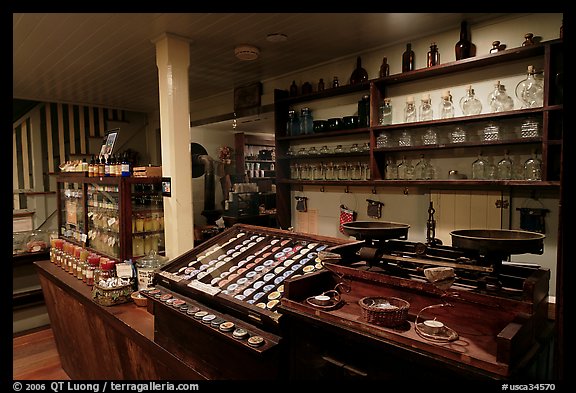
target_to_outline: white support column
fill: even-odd
[[[156,47],[156,60],[159,78],[159,99],[161,136],[162,168],[163,176],[171,178],[171,197],[164,197],[165,235],[165,245],[167,258],[173,258],[193,248],[194,241],[191,154],[190,147],[190,127],[188,71],[190,59],[189,39],[166,33],[153,41]]]

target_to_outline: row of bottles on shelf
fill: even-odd
[[[384,131],[380,133],[376,139],[376,148],[404,147],[408,147],[428,145],[436,145],[448,143],[454,144],[474,141],[485,142],[504,140],[508,140],[516,138],[535,138],[541,136],[541,124],[539,120],[533,117],[527,117],[519,125],[515,125],[508,127],[493,121],[489,121],[478,125],[460,125],[449,127],[441,127],[446,131],[446,135],[440,133],[433,127],[428,127],[423,133],[418,130],[402,130],[396,135],[389,131]]]
[[[515,162],[510,156],[508,151],[505,151],[503,158],[496,162],[493,156],[486,157],[480,152],[478,156],[471,164],[471,178],[475,180],[520,180],[537,181],[542,180],[542,162],[535,151],[528,159],[523,162],[519,159]],[[418,162],[414,165],[411,159],[403,156],[398,163],[393,157],[388,157],[385,167],[385,174],[384,178],[387,180],[432,180],[437,179],[437,170],[429,158],[421,154]],[[458,174],[458,171],[449,171],[447,179],[456,180],[465,179],[468,177],[464,174]]]
[[[105,279],[111,275],[116,261],[107,257],[91,251],[86,248],[64,240],[59,238],[51,239],[50,257],[50,261],[83,282],[90,286],[101,279]]]
[[[286,154],[289,157],[303,157],[321,155],[341,154],[348,153],[366,153],[370,151],[370,146],[369,142],[366,142],[362,144],[357,143],[353,143],[350,145],[345,145],[339,144],[334,147],[325,145],[318,149],[314,146],[307,147],[301,147],[297,150],[292,146],[289,147]]]
[[[110,154],[112,155],[101,155],[97,157],[93,154],[87,169],[88,173],[88,177],[127,177],[131,176],[131,162],[127,153],[121,155]]]
[[[413,96],[407,96],[403,113],[403,121],[406,123],[420,121],[430,121],[436,119],[446,119],[456,117],[455,107],[450,90],[445,90],[441,96],[441,100],[438,106],[438,111],[435,117],[432,101],[429,93],[423,94],[418,108]],[[528,69],[526,78],[518,83],[515,90],[516,96],[520,102],[522,109],[539,107],[543,107],[543,84],[541,80],[535,78],[536,71],[531,64]],[[504,85],[498,81],[494,84],[494,88],[487,97],[487,103],[491,113],[509,111],[514,109],[514,100],[508,94]],[[483,108],[482,102],[476,96],[473,88],[470,84],[458,102],[463,116],[477,115],[481,113]],[[390,98],[385,98],[379,108],[378,125],[393,125],[392,110],[392,102]]]
[[[473,46],[469,36],[469,30],[467,21],[462,21],[460,27],[460,36],[454,47],[455,55],[455,59],[458,60],[469,58],[473,56],[472,50]],[[302,94],[309,94],[315,91],[319,92],[324,91],[325,87],[324,78],[320,78],[315,89],[310,82],[304,82],[299,89],[294,79],[289,88],[289,95],[293,97]],[[401,57],[401,68],[402,72],[414,71],[416,55],[410,42],[406,44],[406,48]],[[362,65],[361,58],[359,55],[356,60],[356,66],[350,75],[349,82],[352,85],[368,81],[368,73]],[[426,66],[431,67],[441,64],[440,59],[440,51],[436,42],[432,42],[427,53]],[[384,56],[378,72],[379,78],[389,76],[390,70],[390,66],[388,62],[388,57]],[[488,51],[491,54],[505,50],[506,46],[498,40],[494,40]],[[535,45],[534,33],[525,33],[524,39],[521,43],[522,47]],[[330,87],[335,88],[341,86],[340,81],[338,76],[334,76]],[[560,38],[562,38],[562,25],[560,28]]]
[[[290,165],[290,178],[294,180],[369,180],[371,179],[369,162],[326,162],[304,163],[300,164],[294,163]]]
[[[299,115],[295,109],[288,109],[288,118],[286,124],[286,136],[308,135],[326,131],[367,127],[370,125],[370,95],[363,95],[357,104],[357,115],[347,116],[340,118],[332,118],[325,120],[314,120],[312,112],[309,107],[301,107]]]

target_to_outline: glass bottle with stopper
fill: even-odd
[[[522,108],[531,108],[543,106],[543,87],[541,82],[535,78],[536,71],[533,65],[529,65],[527,69],[526,78],[519,82],[516,87],[515,92],[516,96],[522,104]]]
[[[433,110],[431,104],[431,99],[429,94],[423,94],[421,100],[420,108],[419,112],[420,116],[419,120],[422,121],[428,121],[433,120]]]
[[[404,111],[404,121],[407,122],[416,122],[417,120],[416,106],[415,105],[413,96],[408,96],[406,100],[406,103]]]
[[[462,21],[460,31],[460,37],[459,41],[455,45],[455,54],[456,60],[459,60],[471,57],[471,47],[472,45],[468,37],[468,26],[467,21]]]
[[[509,96],[504,85],[497,81],[492,92],[489,94],[488,99],[489,106],[492,113],[500,112],[509,111],[514,108],[514,103],[512,97]]]
[[[474,115],[480,114],[482,110],[482,105],[480,99],[476,98],[474,90],[470,84],[466,89],[466,93],[460,100],[460,105],[462,112],[465,116]]]
[[[440,118],[442,119],[453,118],[454,116],[454,108],[452,100],[452,97],[449,90],[445,90],[442,94],[439,109]]]
[[[384,77],[389,76],[389,65],[387,61],[387,57],[383,57],[382,63],[380,67],[379,73],[379,77],[381,78]]]

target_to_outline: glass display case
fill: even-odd
[[[62,174],[58,176],[59,236],[65,239],[84,246],[97,253],[116,260],[134,260],[148,254],[153,251],[159,254],[164,254],[164,223],[161,179],[157,177],[140,178],[132,177],[87,177],[76,174]]]

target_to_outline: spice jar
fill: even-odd
[[[90,286],[94,285],[95,272],[98,266],[100,258],[97,254],[93,253],[88,256],[87,260],[86,273],[86,284]]]

